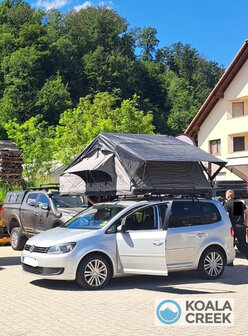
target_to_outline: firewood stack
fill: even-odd
[[[22,162],[21,151],[10,141],[0,141],[0,181],[6,181],[11,183],[18,184],[21,182],[22,170]]]

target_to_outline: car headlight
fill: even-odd
[[[49,247],[48,251],[47,252],[47,253],[52,254],[61,254],[70,252],[75,248],[76,244],[75,242],[71,242],[73,243],[68,243],[64,244],[56,245]]]

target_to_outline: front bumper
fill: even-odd
[[[53,255],[45,253],[32,253],[23,249],[21,256],[21,260],[23,271],[38,277],[40,278],[68,280],[75,280],[78,261],[73,252],[73,251],[67,254],[63,254]]]

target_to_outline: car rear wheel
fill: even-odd
[[[14,250],[23,250],[25,243],[27,239],[22,233],[22,231],[20,227],[16,227],[12,229],[10,236],[10,241],[11,245]]]
[[[102,256],[95,254],[84,258],[80,263],[77,271],[76,280],[81,287],[92,290],[100,289],[105,286],[108,282],[110,278],[110,267],[108,261]]]
[[[200,261],[198,267],[198,272],[201,277],[205,279],[212,279],[212,280],[216,279],[220,277],[224,271],[225,267],[225,260],[223,252],[217,248],[213,247],[214,248],[210,248],[203,252],[202,257],[201,255]]]

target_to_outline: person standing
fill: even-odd
[[[234,234],[237,239],[238,243],[238,248],[241,252],[245,254],[245,255],[248,260],[248,245],[246,242],[246,229],[248,226],[248,210],[243,202],[234,198],[235,196],[234,191],[230,189],[226,191],[226,198],[227,202],[223,205],[226,211],[229,215],[234,230]]]

